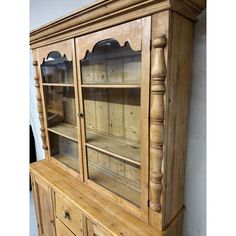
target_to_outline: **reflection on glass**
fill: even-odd
[[[109,88],[84,88],[83,92],[85,116],[86,130],[86,141],[87,143],[105,150],[128,158],[135,161],[140,162],[140,89],[138,88],[125,89]]]
[[[78,147],[78,143],[74,141],[68,139],[62,136],[49,131],[49,136],[50,148],[51,156],[52,156],[61,162],[79,172],[79,162]]]
[[[86,144],[88,171],[88,178],[94,182],[122,197],[140,208],[141,194],[140,187],[141,172],[140,149],[140,114],[141,92],[141,52],[133,51],[128,43],[121,47],[119,43],[113,39],[109,39],[97,43],[91,53],[89,52],[81,62],[82,92],[83,97],[84,115],[86,130]]]
[[[125,161],[103,153],[97,151],[87,147],[88,165],[88,174],[90,179],[109,190],[124,198],[139,207],[140,207],[140,200],[141,196],[140,191],[141,186],[140,181],[141,176],[140,171],[140,166],[135,165]]]
[[[108,39],[98,43],[95,47],[92,53],[88,53],[84,60],[81,61],[82,75],[82,83],[85,84],[140,84],[141,70],[141,52],[132,51],[128,42],[122,48],[117,41],[112,39]]]
[[[63,135],[67,137],[77,140],[76,120],[75,103],[74,88],[70,87],[47,86],[44,86],[45,103],[47,115],[48,127],[50,130]]]
[[[51,52],[48,57],[41,66],[43,83],[73,83],[72,63],[71,61],[68,61],[66,57],[61,57],[60,53],[58,52]]]

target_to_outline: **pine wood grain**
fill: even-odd
[[[65,137],[70,139],[74,141],[77,141],[78,140],[77,131],[77,127],[63,123],[58,123],[60,124],[56,124],[56,125],[49,128],[47,129],[50,131]]]
[[[185,16],[196,21],[196,17],[205,6],[205,0],[191,0],[180,1],[182,7],[180,8],[175,5],[175,1],[155,0],[122,0],[118,2],[114,0],[105,0],[77,11],[43,26],[31,32],[30,36],[31,40],[32,48],[37,47],[77,36],[88,33],[111,26],[136,19],[156,13],[167,9],[176,11]],[[195,5],[191,3],[197,3]]]
[[[115,235],[119,235],[123,232],[123,235],[132,235],[143,236],[144,234],[148,236],[162,236],[161,232],[157,230],[143,221],[116,205],[110,200],[101,194],[100,194],[84,184],[67,175],[67,173],[60,168],[48,161],[44,160],[31,165],[31,172],[34,176],[38,176],[43,180],[57,192],[71,201],[85,216],[90,218],[102,225],[103,228],[109,232]]]
[[[57,217],[56,222],[56,228],[57,236],[76,236],[60,221]]]
[[[77,236],[81,235],[82,236],[83,234],[83,229],[82,212],[70,201],[69,200],[58,193],[56,193],[55,196],[55,201],[56,215],[60,220],[62,222]]]
[[[76,235],[82,235],[81,228],[85,234],[100,235],[151,235],[180,236],[182,232],[184,193],[184,176],[189,95],[190,86],[193,26],[197,16],[204,7],[204,0],[102,0],[31,32],[31,46],[33,50],[38,107],[43,145],[46,157],[49,161],[43,161],[32,165],[31,169],[40,235],[54,235],[56,214]],[[59,93],[66,85],[61,83],[64,72],[59,69],[54,77],[48,76],[45,82],[40,66],[52,51],[57,51],[71,62],[73,70],[69,70],[70,89],[74,91],[73,97],[68,96],[64,102]],[[103,57],[101,52],[94,56],[94,62],[88,59],[95,51],[100,41],[112,38],[117,41],[124,50],[117,51],[113,49]],[[70,224],[60,214],[58,210],[67,208],[78,213],[79,222]],[[58,91],[52,104],[46,110],[47,99],[43,94],[54,89],[58,86]],[[57,222],[59,233],[71,235],[61,222]],[[135,52],[122,55],[127,49],[128,43]],[[46,112],[55,114],[47,121]],[[62,124],[64,118],[64,123],[73,123],[73,128]],[[60,83],[49,83],[52,78]],[[79,178],[86,183],[78,182]],[[68,143],[65,138],[70,139]]]
[[[167,101],[168,101],[166,113],[166,119],[168,120],[165,140],[165,152],[166,154],[164,162],[164,167],[165,177],[164,181],[165,191],[165,208],[163,216],[164,216],[164,225],[167,225],[174,217],[183,206],[184,202],[184,182],[185,168],[186,150],[187,134],[188,120],[189,102],[191,78],[192,47],[193,39],[193,22],[175,13],[171,13],[171,26],[170,36],[171,38],[169,59],[170,63],[168,67],[169,72],[166,86],[167,88]]]

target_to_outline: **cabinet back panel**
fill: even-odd
[[[84,102],[86,129],[96,132],[112,136],[121,138],[129,142],[139,144],[140,142],[140,89],[118,89],[84,88],[83,90]]]

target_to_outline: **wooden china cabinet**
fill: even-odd
[[[110,235],[121,236],[162,236],[181,236],[184,207],[184,174],[186,150],[186,141],[191,74],[192,43],[194,26],[197,16],[204,8],[204,1],[198,0],[118,0],[101,0],[30,32],[30,41],[33,58],[39,115],[45,160],[31,164],[30,169],[36,209],[39,235],[48,236],[71,236],[75,235],[102,236]]]

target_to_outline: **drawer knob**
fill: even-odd
[[[65,219],[69,219],[70,215],[69,211],[65,210],[64,212],[63,210],[63,216]]]

